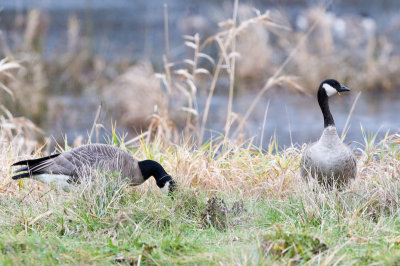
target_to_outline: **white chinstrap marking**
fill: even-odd
[[[172,181],[167,181],[169,182],[166,182],[164,186],[161,188],[162,194],[166,194],[165,195],[169,193],[170,182]]]
[[[65,191],[70,191],[72,186],[66,181],[71,177],[66,175],[46,174],[42,174],[38,175],[32,176],[32,179],[34,179],[48,185],[55,185],[60,187]]]
[[[329,97],[337,93],[338,93],[338,91],[330,85],[326,83],[324,83],[322,87],[324,88],[326,92],[328,97]]]

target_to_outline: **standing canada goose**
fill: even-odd
[[[97,169],[115,172],[120,172],[123,178],[128,178],[133,185],[139,185],[146,181],[151,175],[155,178],[157,186],[160,188],[166,187],[170,193],[175,189],[176,183],[158,162],[147,160],[139,161],[134,158],[127,152],[110,145],[100,144],[89,144],[56,154],[41,158],[21,161],[15,163],[11,166],[22,165],[26,165],[18,169],[13,173],[20,173],[12,177],[14,180],[29,177],[46,184],[54,183],[59,185],[65,190],[69,190],[71,183],[80,183],[80,174],[87,169]]]
[[[352,152],[347,145],[343,144],[338,135],[332,115],[329,108],[328,98],[334,94],[351,90],[342,85],[337,81],[333,79],[327,79],[320,84],[317,95],[318,97],[318,102],[324,118],[324,129],[322,135],[318,141],[308,146],[305,151],[302,157],[300,171],[302,177],[307,179],[310,175],[315,178],[322,184],[329,188],[333,186],[341,187],[345,185],[351,180],[355,178],[357,173],[356,160]]]

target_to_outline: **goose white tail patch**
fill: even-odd
[[[326,83],[324,83],[322,87],[324,88],[326,92],[328,97],[329,97],[337,93],[338,93],[338,91],[330,85]]]
[[[34,179],[48,185],[54,185],[60,187],[65,191],[70,191],[71,189],[71,183],[70,185],[67,181],[70,177],[71,176],[64,175],[44,174],[39,174],[41,175],[32,176],[32,179]]]

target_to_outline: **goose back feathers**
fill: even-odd
[[[54,179],[62,180],[62,186],[73,183],[80,183],[80,174],[89,169],[99,169],[114,172],[119,172],[123,178],[128,178],[133,185],[139,185],[146,181],[151,176],[155,177],[157,185],[161,188],[167,183],[170,185],[176,184],[160,164],[152,160],[139,161],[134,158],[127,152],[110,145],[100,144],[91,144],[75,148],[68,151],[37,159],[20,161],[12,165],[24,165],[26,166],[16,170],[15,173],[25,172],[25,173],[14,175],[12,179],[17,179],[27,177],[31,177],[40,181],[47,183]]]

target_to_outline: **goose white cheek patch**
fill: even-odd
[[[165,184],[161,189],[162,194],[163,194],[167,195],[169,191],[170,183],[170,181],[166,182]]]
[[[338,91],[330,85],[326,83],[323,84],[323,88],[324,88],[326,92],[328,97],[329,97],[337,93]]]

